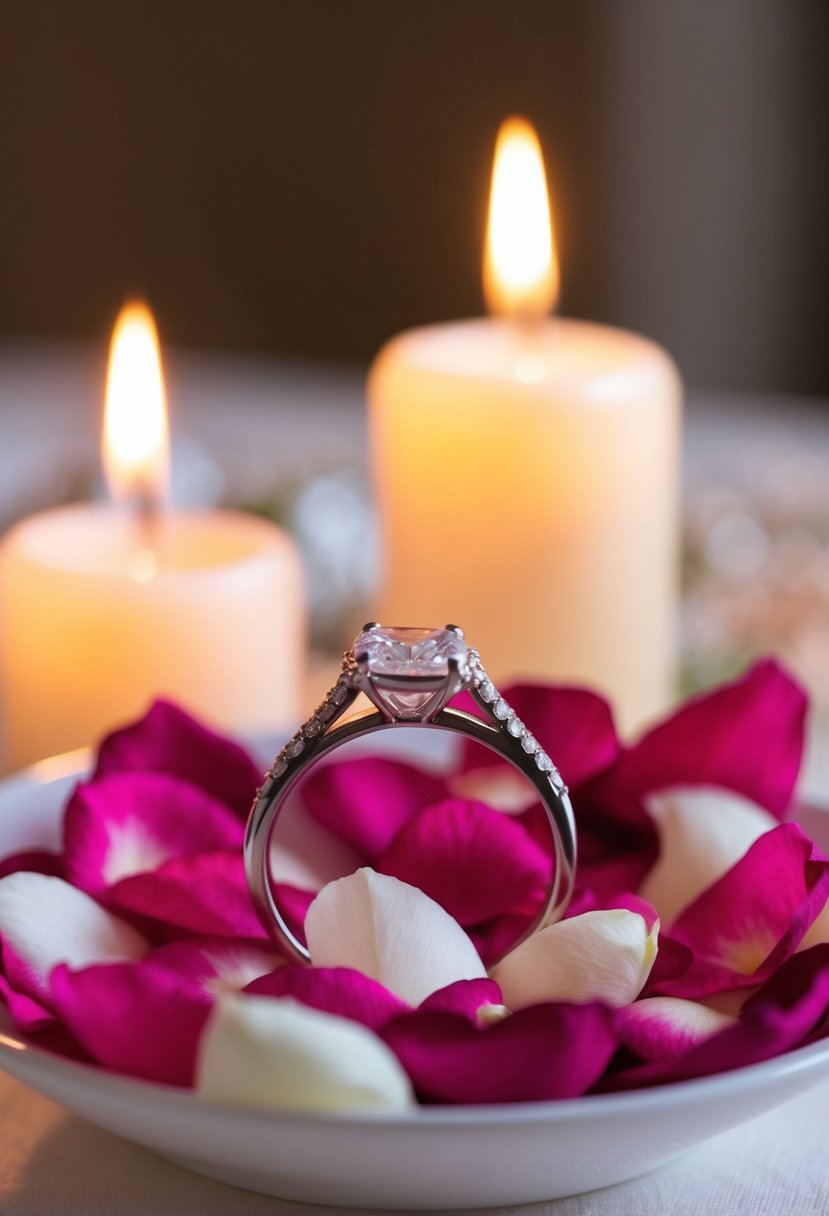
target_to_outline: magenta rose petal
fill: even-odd
[[[813,855],[813,846],[795,824],[784,824],[763,835],[748,851],[744,857],[682,913],[671,929],[671,938],[690,949],[693,959],[687,970],[677,978],[654,986],[658,993],[699,999],[716,992],[761,984],[796,948],[806,931],[825,904],[829,893],[829,862]]]
[[[69,801],[64,819],[66,877],[76,886],[98,897],[104,894],[108,888],[133,875],[154,870],[170,860],[196,853],[242,848],[244,828],[237,816],[223,803],[200,788],[169,774],[150,772],[116,772],[78,786]]]
[[[437,1012],[459,1014],[475,1022],[478,1011],[485,1006],[502,1006],[502,994],[498,985],[493,979],[458,980],[430,994],[417,1008],[422,1012]]]
[[[174,859],[154,871],[128,877],[110,888],[107,899],[110,907],[134,914],[153,922],[169,937],[186,935],[259,938],[266,936],[249,894],[241,851],[222,851]]]
[[[421,889],[465,927],[532,905],[541,906],[550,881],[552,864],[549,857],[531,838],[518,822],[480,803],[453,798],[422,809],[402,827],[386,851],[378,858],[377,869]]]
[[[705,1075],[728,1071],[774,1057],[829,1032],[829,946],[819,946],[787,960],[770,980],[746,1002],[738,1021],[674,1059],[635,1065],[604,1078],[599,1088],[605,1091],[634,1088],[679,1081]]]
[[[741,794],[781,819],[789,805],[802,758],[807,698],[801,687],[775,662],[767,659],[754,666],[746,675],[734,682],[690,701],[623,754],[609,779],[617,797],[641,798],[644,794],[670,786],[685,785],[723,786]]]
[[[193,1085],[196,1055],[202,1029],[218,995],[244,988],[252,979],[272,969],[279,962],[275,954],[254,943],[208,939],[172,943],[155,950],[138,963],[95,966],[76,971],[61,965],[50,976],[51,995],[60,1017],[94,1060],[112,1070],[177,1085]]]
[[[100,745],[94,779],[116,772],[166,773],[196,785],[243,816],[247,815],[261,777],[260,771],[246,751],[235,742],[209,729],[170,702],[160,700],[155,702],[143,718],[107,736]]]
[[[61,964],[51,976],[52,996],[61,1018],[95,1061],[111,1070],[176,1085],[193,1085],[198,1041],[214,1001],[204,988],[164,968],[125,964],[93,966],[76,972]]]
[[[674,997],[657,996],[639,1000],[617,1011],[616,1025],[622,1044],[644,1061],[674,1061],[725,1028],[736,1023],[735,1017],[712,1010],[697,1002]]]
[[[399,830],[420,809],[445,797],[447,791],[443,781],[411,765],[384,758],[366,758],[341,762],[321,768],[306,779],[302,792],[306,807],[316,820],[344,839],[372,864],[389,846]]]
[[[620,747],[610,707],[603,698],[586,689],[566,687],[552,687],[541,684],[519,683],[500,689],[505,699],[551,757],[571,789],[594,777],[612,765],[618,757]],[[468,769],[492,764],[491,753],[474,743],[464,740],[463,767]],[[474,707],[471,697],[467,699],[469,709]]]
[[[0,879],[17,872],[24,871],[33,872],[60,878],[66,878],[63,855],[47,850],[33,850],[5,856],[0,862]]]
[[[566,1098],[580,1095],[590,1088],[603,1073],[618,1045],[610,1010],[601,1005],[546,1004],[527,1008],[481,1030],[459,1014],[417,1011],[391,1021],[380,1033],[401,1061],[422,1101],[456,1103],[501,1103]]]
[[[17,1030],[21,1033],[27,1035],[38,1032],[54,1024],[56,1015],[31,997],[16,990],[4,976],[0,975],[0,999],[6,1006]]]
[[[310,968],[293,965],[286,965],[248,984],[246,991],[256,994],[278,997],[292,997],[303,1004],[325,1012],[358,1021],[376,1031],[393,1018],[409,1010],[410,1006],[395,996],[381,984],[358,971],[348,968]]]

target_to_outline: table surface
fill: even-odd
[[[0,1210],[8,1216],[141,1216],[152,1214],[270,1216],[333,1211],[265,1198],[209,1182],[87,1124],[0,1073]],[[822,1084],[796,1100],[694,1150],[669,1167],[638,1180],[589,1195],[516,1209],[491,1209],[561,1216],[646,1216],[669,1213],[708,1216],[829,1216],[829,1154],[826,1147],[829,1084]],[[284,468],[296,473],[302,452],[314,454],[306,473],[364,458],[360,374],[192,358],[173,366],[172,399],[183,402],[179,417],[215,451],[222,452],[225,479],[261,480],[262,490]],[[85,353],[21,349],[0,352],[0,422],[2,426],[0,518],[10,496],[27,510],[42,504],[26,500],[57,449],[65,468],[67,450],[89,451],[98,421],[100,367]],[[715,454],[734,450],[725,441],[733,429],[738,439],[763,420],[767,443],[778,449],[784,434],[791,434],[793,411],[755,403],[747,420],[744,407],[723,412],[719,400],[693,402],[686,440],[686,460],[708,468],[713,430],[705,419],[717,419]],[[825,457],[829,446],[829,419],[823,410],[797,406],[797,435],[802,447]],[[239,419],[260,419],[262,437],[276,435],[275,414],[291,424],[252,471]]]
[[[355,1210],[322,1208],[267,1198],[205,1180],[86,1123],[0,1073],[0,1210],[7,1216],[227,1216],[310,1216],[314,1213],[347,1213]],[[669,1166],[631,1182],[586,1195],[522,1207],[489,1209],[490,1216],[521,1212],[525,1216],[669,1216],[829,1216],[829,1154],[826,1147],[829,1083],[824,1083],[787,1104],[693,1150]]]

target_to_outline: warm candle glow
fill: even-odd
[[[535,130],[525,119],[514,117],[503,122],[497,138],[493,169],[483,273],[484,295],[489,313],[520,317],[541,317],[555,305],[559,285],[559,272],[551,225],[550,209],[542,151]]]
[[[169,441],[166,398],[158,336],[153,316],[145,305],[133,301],[122,308],[115,325],[110,348],[106,387],[103,438],[103,461],[110,492],[116,500],[133,502],[139,510],[150,511],[166,498],[169,472]]]

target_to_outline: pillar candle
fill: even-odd
[[[538,145],[519,123],[501,134],[524,140],[517,156],[513,233],[519,245],[504,256],[499,297],[497,234],[511,238],[496,158],[485,281],[489,301],[503,315],[417,329],[390,340],[372,366],[368,387],[373,473],[380,514],[383,555],[380,619],[389,624],[460,624],[495,679],[528,678],[591,686],[612,698],[623,729],[633,730],[664,707],[671,697],[676,644],[678,497],[681,385],[671,358],[652,341],[618,329],[542,315],[556,290],[557,276],[541,158],[537,150],[546,230],[532,192],[533,174],[521,156]]]
[[[0,664],[5,768],[13,769],[47,756],[94,743],[102,734],[145,711],[156,696],[169,697],[216,726],[237,732],[285,730],[301,713],[305,636],[301,563],[295,545],[280,529],[261,519],[230,511],[185,512],[162,508],[166,469],[166,408],[157,339],[150,314],[133,305],[121,315],[113,343],[107,386],[106,465],[116,502],[70,506],[31,517],[12,528],[0,546]]]

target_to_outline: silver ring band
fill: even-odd
[[[371,622],[344,657],[341,674],[321,705],[279,753],[254,801],[247,826],[244,851],[247,880],[256,909],[266,929],[294,960],[311,962],[308,949],[294,934],[277,903],[270,867],[271,838],[289,794],[313,764],[338,747],[376,731],[414,725],[458,733],[475,740],[504,758],[530,782],[542,803],[553,840],[555,865],[544,906],[519,940],[524,940],[544,925],[560,919],[572,896],[576,859],[576,831],[567,788],[549,757],[488,679],[476,651],[466,648],[461,630],[451,625],[445,630],[385,630]],[[406,674],[404,661],[372,658],[362,645],[382,646],[390,634],[394,645],[417,652],[418,643],[396,642],[394,635],[426,635],[422,648],[430,648],[428,660],[413,659],[414,674]],[[465,688],[484,715],[483,719],[446,704]],[[378,707],[340,721],[361,691]],[[442,647],[457,652],[436,659],[431,651]],[[452,633],[458,641],[433,643],[433,639]]]

